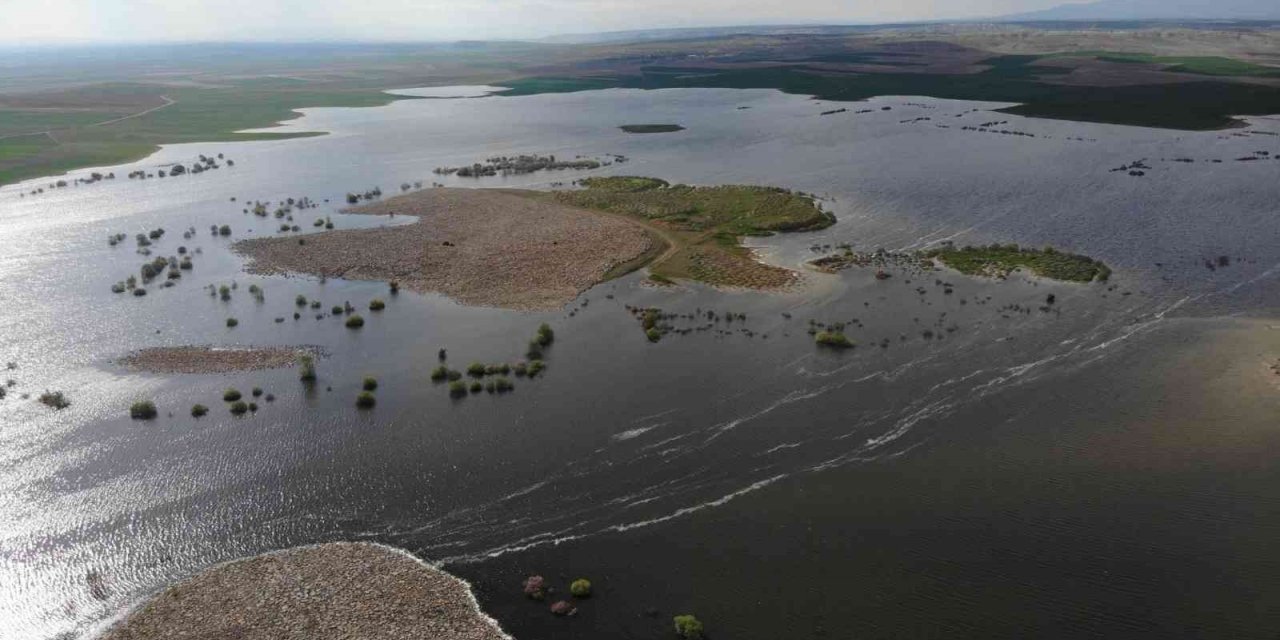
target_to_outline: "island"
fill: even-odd
[[[647,134],[675,132],[685,130],[685,127],[677,124],[631,124],[618,127],[627,133],[640,134]]]

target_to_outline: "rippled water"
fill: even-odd
[[[871,100],[872,113],[819,116],[830,106],[770,91],[668,90],[402,101],[379,109],[314,109],[284,127],[330,135],[286,141],[171,146],[117,174],[224,152],[237,166],[185,178],[107,182],[18,197],[44,181],[0,189],[0,354],[16,383],[0,410],[0,638],[86,634],[147,593],[213,562],[296,544],[361,537],[403,546],[471,578],[504,625],[542,637],[631,637],[658,623],[640,610],[687,606],[735,614],[733,637],[780,638],[798,617],[843,619],[839,602],[768,592],[774,607],[743,613],[759,601],[750,589],[695,590],[732,567],[792,567],[787,584],[818,578],[809,557],[847,557],[850,534],[883,518],[887,533],[857,551],[880,554],[899,571],[877,574],[880,590],[910,590],[912,552],[892,545],[947,516],[920,485],[932,470],[918,461],[944,459],[936,483],[979,486],[970,469],[1005,443],[987,432],[991,424],[1013,424],[1022,439],[1054,432],[1052,401],[1076,406],[1126,382],[1059,395],[1064,380],[1092,380],[1128,354],[1157,353],[1162,328],[1178,316],[1273,312],[1280,252],[1274,215],[1280,160],[1235,161],[1261,150],[1280,156],[1279,121],[1263,118],[1244,131],[1187,133],[1026,119],[989,112],[999,105],[893,97]],[[431,169],[512,153],[625,154],[632,161],[595,172],[652,175],[677,182],[774,184],[817,194],[840,221],[821,233],[782,236],[757,243],[769,260],[794,266],[813,256],[813,243],[908,249],[942,239],[1050,244],[1099,256],[1117,268],[1112,287],[900,274],[882,283],[863,272],[812,276],[806,289],[786,294],[649,289],[634,276],[598,286],[562,312],[537,314],[461,307],[441,297],[400,293],[358,333],[306,309],[293,321],[293,296],[359,306],[387,293],[384,283],[245,276],[229,242],[273,233],[278,222],[241,213],[246,201],[306,196],[326,204],[294,215],[306,233],[315,217],[331,215],[339,228],[407,222],[336,214],[344,193],[420,180],[456,185],[545,187],[584,172],[472,180],[433,176]],[[314,344],[326,349],[316,389],[305,391],[292,370],[204,376],[157,376],[121,371],[110,360],[138,347],[182,344]],[[544,379],[519,382],[515,394],[453,401],[427,378],[443,346],[453,364],[516,359],[539,321],[558,332]],[[619,598],[563,626],[504,591],[526,571],[557,572],[617,572]],[[158,255],[198,246],[195,269],[176,286],[137,299],[108,292],[146,259],[133,251],[132,234],[163,226]],[[748,320],[649,344],[624,305],[658,306],[677,313],[734,310]],[[814,352],[805,322],[857,320],[859,348],[848,355]],[[218,398],[227,386],[263,388],[278,398],[250,418],[231,418]],[[1064,587],[1053,615],[1078,609],[1088,633],[1117,634],[1105,611]],[[971,595],[926,605],[890,599],[866,614],[898,622],[927,609],[946,612]],[[852,504],[850,497],[874,493],[917,502],[918,519],[893,517],[886,504]],[[1024,580],[1016,558],[996,557],[1006,571],[958,571],[976,582]],[[379,378],[377,409],[357,412],[352,402],[365,374]],[[752,512],[734,527],[752,532],[742,547],[708,551],[731,539],[722,523],[743,508]],[[990,611],[937,617],[972,625],[952,637],[994,629]],[[686,132],[632,136],[617,125],[677,121]],[[128,420],[128,404],[154,398],[163,416],[150,424]],[[65,391],[74,404],[58,413],[20,395]],[[1036,137],[959,130],[994,120]],[[1017,531],[1021,514],[996,512],[980,522]],[[1144,158],[1151,169],[1141,178],[1108,170]],[[237,291],[227,303],[201,287],[236,281]],[[1145,377],[1129,391],[1149,401],[1163,392]],[[864,632],[886,638],[907,627],[896,622]],[[209,235],[210,224],[232,225],[230,240]],[[200,421],[187,416],[196,401],[214,409]],[[245,289],[262,285],[267,301],[256,304]],[[131,238],[114,249],[104,239],[117,231]],[[793,540],[796,522],[808,522],[809,537]],[[1233,258],[1226,268],[1205,268],[1220,254]],[[1123,402],[1105,416],[1124,425]],[[976,494],[958,488],[948,499],[962,502]],[[1056,311],[1035,310],[1053,292]],[[1034,310],[1000,313],[1010,303]]]

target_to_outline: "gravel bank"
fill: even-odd
[[[298,354],[305,352],[315,353],[315,349],[304,347],[230,347],[180,346],[149,348],[135,351],[120,359],[119,364],[134,369],[155,373],[175,373],[192,374],[221,373],[289,367],[295,365]]]
[[[365,543],[331,543],[271,553],[216,566],[159,593],[106,631],[100,640],[312,640],[316,638],[362,640],[510,640],[493,620],[481,612],[465,581],[423,563],[407,553],[388,547]]]
[[[467,305],[543,310],[559,308],[602,279],[611,268],[638,257],[651,247],[651,237],[640,227],[618,218],[509,192],[481,189],[432,188],[351,209],[353,213],[414,215],[419,223],[386,228],[330,231],[306,236],[303,245],[296,236],[238,241],[233,248],[250,259],[248,271],[262,274],[303,273],[360,280],[398,281],[401,286],[420,292],[439,292]]]

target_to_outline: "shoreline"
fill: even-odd
[[[512,640],[497,621],[482,610],[468,582],[427,562],[403,549],[372,542],[330,542],[283,549],[215,564],[146,596],[90,632],[90,637],[99,640],[123,640],[236,637],[245,640],[276,640],[280,638],[310,638],[320,631],[324,637],[369,640],[433,637],[466,640]]]

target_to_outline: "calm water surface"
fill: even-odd
[[[886,96],[855,107],[873,112],[819,116],[829,105],[765,90],[612,91],[563,95],[407,100],[377,109],[314,109],[284,127],[330,135],[285,141],[169,146],[142,162],[108,169],[119,175],[223,152],[237,166],[180,178],[111,181],[19,197],[49,180],[0,188],[0,357],[15,385],[0,405],[0,638],[84,637],[143,596],[212,563],[276,548],[346,538],[399,544],[472,580],[483,602],[517,637],[661,637],[672,613],[695,610],[717,637],[1274,637],[1275,490],[1272,386],[1212,385],[1244,360],[1262,366],[1274,342],[1263,325],[1232,326],[1230,348],[1195,347],[1224,339],[1206,318],[1274,313],[1280,260],[1276,211],[1280,139],[1280,121],[1260,118],[1248,130],[1190,133],[1026,119],[991,112],[1000,105]],[[532,313],[461,307],[442,297],[400,293],[359,332],[307,308],[294,320],[294,296],[359,307],[387,294],[385,283],[247,276],[229,246],[236,239],[273,235],[279,222],[242,213],[245,202],[307,196],[321,206],[293,214],[305,234],[325,215],[341,229],[409,221],[338,214],[344,193],[411,182],[545,188],[595,173],[647,174],[676,182],[773,184],[817,194],[840,219],[834,228],[755,242],[770,261],[797,267],[824,244],[913,249],[934,241],[1044,243],[1101,257],[1117,269],[1111,286],[976,280],[952,274],[811,274],[806,288],[783,295],[640,287],[640,274],[598,286],[560,312]],[[304,389],[292,369],[229,375],[160,376],[123,371],[112,360],[140,346],[318,344],[320,384]],[[543,379],[517,382],[515,394],[452,400],[427,378],[441,347],[452,365],[517,359],[540,321],[558,332]],[[432,168],[513,153],[630,157],[630,162],[589,171],[471,180],[431,175]],[[135,254],[132,234],[163,226],[155,255],[196,248],[195,268],[175,286],[137,298],[108,291],[149,258]],[[593,576],[600,593],[572,620],[555,619],[519,596],[519,580],[533,571],[554,579]],[[657,306],[675,313],[743,312],[748,319],[649,343],[624,305]],[[860,348],[842,355],[814,351],[807,320],[848,322]],[[219,398],[227,387],[261,387],[277,398],[250,417],[232,418]],[[377,409],[359,412],[352,404],[363,375],[379,378]],[[686,132],[626,135],[618,124],[680,122]],[[146,424],[126,418],[135,399],[154,399],[162,417]],[[57,413],[32,400],[44,389],[62,389],[74,404]],[[961,129],[991,122],[1035,137]],[[236,283],[226,303],[203,287]],[[1109,170],[1142,160],[1146,176]],[[200,421],[187,415],[197,401],[213,409]],[[212,224],[232,226],[231,239],[210,235]],[[250,283],[266,289],[263,303],[247,295]],[[105,238],[120,231],[130,239],[110,248]],[[1227,427],[1227,445],[1203,434]],[[479,96],[473,87],[433,96]]]

